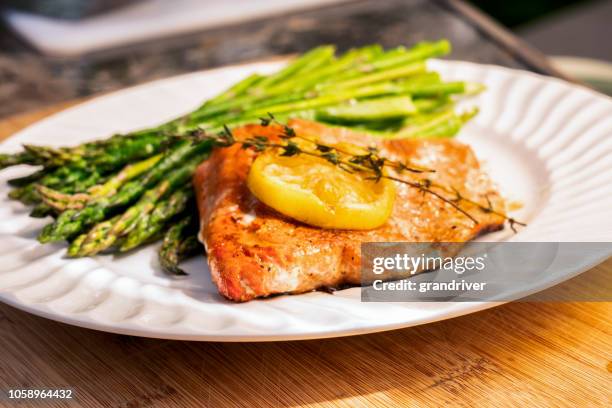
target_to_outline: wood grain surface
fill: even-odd
[[[74,389],[75,399],[69,402],[34,401],[14,403],[1,396],[0,406],[39,407],[43,406],[116,407],[279,407],[386,406],[390,407],[485,406],[603,407],[612,405],[612,302],[539,303],[517,302],[474,314],[423,326],[376,334],[336,339],[263,343],[204,343],[158,340],[110,334],[74,327],[37,317],[0,304],[0,389],[67,387]],[[610,286],[612,259],[603,264],[549,291],[551,295],[556,291],[584,294]],[[0,122],[0,138],[6,137],[32,122],[67,106],[63,105]]]

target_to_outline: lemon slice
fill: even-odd
[[[384,178],[378,181],[367,179],[368,174],[350,173],[321,158],[301,154],[296,156],[284,157],[273,151],[267,151],[256,158],[248,175],[247,184],[252,193],[262,202],[285,215],[307,224],[323,228],[338,229],[353,229],[364,230],[377,228],[386,222],[391,213],[395,196],[395,187],[393,182]]]

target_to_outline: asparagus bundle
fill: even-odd
[[[306,118],[334,125],[367,130],[383,137],[452,137],[477,111],[455,112],[454,104],[457,99],[480,92],[483,88],[480,84],[464,82],[444,82],[437,73],[428,71],[425,62],[428,58],[444,55],[450,51],[450,43],[443,40],[418,44],[410,49],[400,47],[386,51],[376,45],[353,49],[337,57],[333,46],[318,47],[304,54],[273,75],[253,74],[203,104],[193,112],[157,127],[64,148],[26,145],[21,153],[9,155],[0,153],[0,168],[23,164],[43,167],[30,175],[9,181],[15,188],[9,196],[36,206],[30,215],[38,217],[52,215],[56,219],[43,229],[39,237],[41,243],[69,240],[68,256],[73,257],[89,256],[105,251],[128,251],[162,238],[163,243],[159,252],[160,265],[171,274],[183,274],[178,263],[198,249],[196,237],[197,223],[193,194],[189,181],[196,166],[209,155],[212,144],[205,141],[195,145],[175,137],[194,131],[219,132],[226,126],[236,126],[257,121],[271,113],[279,120]]]

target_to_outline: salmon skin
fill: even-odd
[[[397,184],[397,195],[391,216],[384,225],[374,230],[362,231],[323,229],[306,225],[286,217],[265,205],[253,196],[246,184],[248,172],[257,153],[237,145],[216,150],[197,170],[194,178],[201,223],[200,237],[206,248],[212,278],[221,294],[231,300],[240,302],[276,294],[293,293],[360,285],[360,247],[362,242],[466,242],[485,232],[503,229],[504,217],[477,209],[461,206],[479,221],[474,222],[449,204],[417,189],[403,184]],[[458,141],[445,139],[388,141],[340,128],[330,128],[314,122],[295,120],[288,123],[299,135],[318,138],[323,143],[348,142],[364,146],[376,144],[385,157],[399,159],[434,170],[426,176],[434,182],[454,188],[464,197],[482,203],[490,202],[495,210],[505,209],[504,201],[489,178],[480,168],[479,162],[470,147]],[[249,125],[233,131],[237,141],[254,135],[274,137],[280,133],[280,127]]]

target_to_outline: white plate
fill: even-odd
[[[63,245],[40,246],[34,237],[45,222],[28,218],[27,209],[20,204],[6,199],[6,179],[27,173],[26,168],[13,168],[0,172],[0,300],[29,312],[71,324],[118,333],[173,339],[234,341],[282,340],[330,337],[373,332],[437,321],[491,307],[496,303],[361,303],[359,287],[333,293],[312,293],[233,304],[221,298],[210,281],[204,257],[195,258],[186,265],[191,277],[183,280],[170,279],[161,273],[156,263],[155,248],[150,247],[125,257],[101,256],[91,259],[65,260]],[[472,145],[506,196],[523,203],[524,207],[515,216],[530,223],[514,237],[503,233],[493,238],[523,241],[612,241],[612,103],[610,99],[581,87],[525,72],[462,62],[432,61],[430,65],[446,78],[479,81],[488,85],[488,91],[467,103],[479,105],[481,112],[461,133],[460,139]],[[46,119],[17,134],[0,146],[2,151],[13,151],[23,142],[61,146],[157,124],[193,109],[202,101],[253,71],[271,72],[283,63],[271,62],[207,71],[155,82],[102,97]],[[592,266],[593,261],[565,267],[527,288],[523,294],[545,288],[574,276]]]

